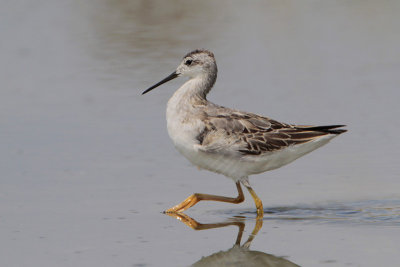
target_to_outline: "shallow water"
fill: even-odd
[[[327,224],[372,225],[376,224],[390,226],[400,226],[400,200],[371,200],[347,203],[331,203],[320,205],[300,205],[276,207],[270,207],[264,210],[265,216],[264,220],[269,221],[299,220],[303,223]],[[244,210],[236,209],[238,210],[213,211],[214,214],[240,214],[233,217],[237,218],[250,218],[255,217],[254,210],[250,209]]]
[[[389,266],[398,265],[400,213],[400,143],[398,139],[399,125],[400,43],[400,4],[395,1],[287,1],[171,1],[90,0],[86,1],[3,1],[0,28],[1,87],[0,92],[0,266],[186,266],[222,256],[251,263],[249,257],[276,262],[277,266]],[[216,54],[220,77],[208,99],[218,104],[265,115],[284,122],[304,124],[347,124],[349,131],[322,148],[281,169],[251,177],[251,183],[264,204],[265,215],[257,235],[251,235],[259,223],[251,197],[246,193],[246,201],[239,205],[205,202],[192,207],[185,215],[202,224],[212,224],[208,230],[195,231],[180,221],[161,213],[194,192],[232,196],[236,195],[234,183],[222,176],[193,168],[174,148],[166,132],[165,107],[168,99],[183,80],[178,78],[142,97],[141,92],[173,71],[184,54],[195,48],[208,48]],[[241,247],[234,246],[240,238]]]

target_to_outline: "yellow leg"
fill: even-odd
[[[244,200],[244,195],[240,185],[240,182],[237,182],[236,184],[238,192],[238,196],[235,198],[205,194],[196,193],[190,196],[182,202],[179,204],[165,211],[165,213],[173,213],[182,212],[188,209],[193,206],[200,201],[208,200],[209,201],[217,201],[231,203],[237,204],[243,202]]]
[[[263,206],[262,202],[256,194],[254,190],[253,190],[247,180],[242,181],[242,182],[246,187],[252,196],[254,200],[257,210],[257,218],[262,217],[263,217],[264,212],[263,210]]]

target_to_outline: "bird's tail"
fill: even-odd
[[[332,134],[337,134],[337,135],[348,131],[345,129],[338,129],[336,128],[341,128],[347,126],[345,125],[329,125],[327,126],[309,126],[301,127],[302,129],[311,131],[315,131]]]

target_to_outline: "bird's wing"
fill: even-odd
[[[210,152],[214,152],[239,153],[243,155],[258,155],[269,152],[280,150],[290,146],[308,142],[328,134],[340,134],[346,130],[336,129],[344,125],[320,126],[298,126],[279,122],[272,119],[254,114],[231,110],[221,107],[218,111],[210,112],[204,117],[205,126],[203,130],[197,138],[203,151]]]

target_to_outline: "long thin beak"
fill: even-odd
[[[152,86],[143,92],[142,95],[147,93],[148,92],[161,85],[179,76],[176,72],[176,71],[174,72],[167,77],[156,84]]]

